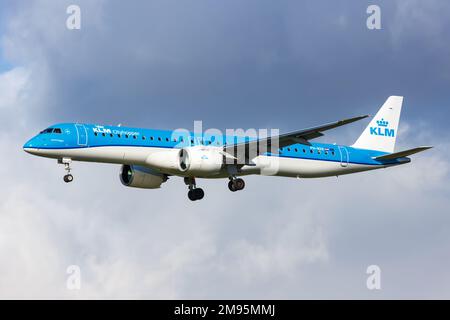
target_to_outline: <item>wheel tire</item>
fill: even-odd
[[[236,189],[239,190],[240,190],[244,189],[245,185],[245,181],[243,179],[239,178],[234,181]]]
[[[65,175],[63,179],[65,181],[63,182],[69,183],[73,181],[73,176],[70,174],[66,175]]]
[[[194,190],[194,195],[195,193],[196,200],[199,200],[203,199],[204,195],[204,193],[203,189],[199,188],[195,189]]]
[[[197,199],[194,191],[195,189],[194,190],[190,190],[188,193],[188,198],[192,201],[198,200]]]
[[[235,187],[235,185],[234,181],[230,180],[228,184],[228,187],[230,191],[235,192],[237,191]]]

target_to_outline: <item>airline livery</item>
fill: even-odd
[[[196,178],[229,178],[228,187],[233,192],[244,189],[246,182],[240,177],[253,174],[303,178],[311,178],[335,176],[395,166],[411,162],[409,155],[431,148],[424,146],[398,152],[394,150],[403,98],[399,96],[390,96],[354,144],[350,146],[310,142],[315,138],[322,136],[325,131],[363,119],[369,116],[360,116],[306,129],[269,137],[252,137],[236,135],[218,135],[185,131],[170,131],[73,123],[56,124],[42,131],[23,145],[24,150],[30,154],[57,159],[59,163],[64,165],[67,174],[63,177],[65,182],[73,181],[71,170],[72,161],[84,161],[121,164],[120,179],[123,185],[130,187],[153,189],[158,188],[172,176],[182,177],[189,189],[188,198],[193,201],[203,199],[204,191],[196,185]]]

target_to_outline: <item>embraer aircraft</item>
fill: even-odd
[[[324,131],[348,124],[368,116],[360,116],[290,133],[262,138],[256,138],[199,134],[188,132],[167,131],[74,123],[56,124],[42,131],[23,145],[24,150],[30,154],[57,159],[59,164],[64,164],[67,173],[64,177],[65,182],[72,182],[71,167],[72,161],[84,161],[122,164],[119,180],[126,186],[151,189],[158,188],[172,176],[184,177],[184,181],[189,187],[188,198],[193,201],[203,199],[204,191],[196,185],[196,178],[229,178],[228,187],[233,192],[244,189],[245,183],[241,176],[253,174],[268,174],[286,177],[309,178],[335,176],[383,168],[409,163],[409,155],[423,151],[432,147],[424,146],[398,152],[394,150],[403,97],[390,96],[354,144],[350,146],[332,144],[312,143],[312,139],[322,136]]]

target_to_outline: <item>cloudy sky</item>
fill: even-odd
[[[0,220],[0,298],[361,298],[450,298],[450,151],[448,127],[450,92],[450,4],[447,0],[359,1],[273,1],[265,0],[127,1],[86,0],[74,1],[39,0],[33,1],[0,0],[0,145],[2,150]],[[245,192],[229,193],[225,181],[199,181],[206,192],[204,201],[188,202],[182,179],[172,178],[159,190],[135,190],[121,186],[116,165],[74,163],[75,182],[66,186],[62,180],[63,170],[55,161],[26,155],[21,146],[30,137],[51,123],[76,121],[167,129],[192,128],[194,120],[202,120],[206,128],[278,128],[283,132],[361,114],[376,112],[389,95],[405,95],[397,149],[432,144],[436,148],[414,157],[412,163],[401,167],[337,178],[302,180],[249,176]],[[363,121],[328,133],[318,141],[352,144],[367,123]],[[81,30],[66,29],[66,7],[75,3],[81,7]],[[366,289],[366,267],[375,264],[381,268],[381,290]],[[367,30],[368,4],[380,5],[382,30]],[[71,264],[81,267],[81,290],[67,290],[67,269]]]

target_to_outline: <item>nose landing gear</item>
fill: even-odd
[[[73,176],[70,174],[68,174],[63,177],[64,182],[68,183],[73,181]]]
[[[204,193],[203,189],[199,188],[196,187],[195,177],[185,177],[184,180],[185,184],[189,186],[188,197],[191,201],[194,201],[203,199],[204,195]]]
[[[73,175],[69,172],[71,172],[71,168],[70,165],[72,161],[72,160],[68,158],[65,158],[58,160],[59,165],[60,164],[64,164],[65,168],[65,170],[67,173],[63,178],[64,182],[69,183],[73,181]]]

